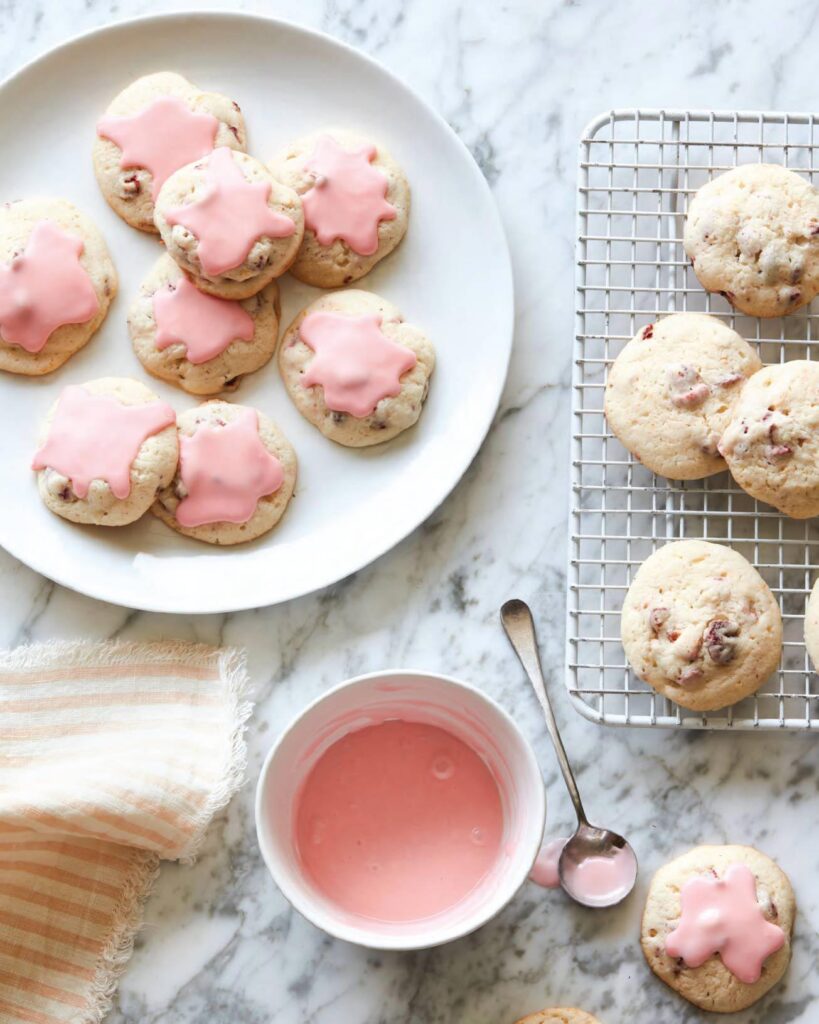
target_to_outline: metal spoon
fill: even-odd
[[[541,705],[562,774],[577,815],[578,827],[563,849],[558,864],[558,874],[562,887],[572,899],[588,907],[609,907],[621,902],[632,890],[636,881],[637,861],[630,844],[618,833],[592,826],[587,819],[576,783],[564,748],[545,687],[532,614],[525,602],[513,598],[501,607],[501,620],[508,638],[529,678]],[[607,875],[617,859],[619,883],[606,892],[606,885],[590,885],[590,874],[602,867]],[[601,859],[612,863],[601,865]]]

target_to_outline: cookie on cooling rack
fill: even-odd
[[[771,505],[792,518],[803,519],[819,515],[819,362],[795,360],[784,364],[766,366],[749,380],[732,411],[731,418],[719,443],[719,449],[737,483],[752,496]]]
[[[625,346],[608,372],[605,396],[605,413],[608,425],[624,446],[651,471],[673,479],[698,479],[723,471],[726,466],[716,447],[747,379],[763,365],[752,347],[718,318],[699,313],[676,313],[646,326]]]
[[[651,882],[642,921],[641,944],[646,959],[653,972],[674,991],[703,1010],[725,1013],[736,1012],[753,1004],[781,980],[791,959],[791,937],[796,909],[793,891],[787,876],[771,859],[748,845],[698,846],[659,869]]]
[[[815,671],[819,671],[819,578],[817,578],[807,602],[805,611],[804,628],[804,637],[806,647]]]
[[[723,294],[734,307],[752,316],[771,317],[788,314],[810,302],[819,292],[819,192],[802,176],[775,164],[753,164],[735,168],[715,178],[698,190],[688,208],[684,232],[684,247],[698,279],[706,290]]]
[[[515,1024],[600,1024],[597,1018],[582,1010],[571,1007],[561,1007],[559,1008],[549,1008],[536,1012],[518,1020]]]
[[[640,567],[626,595],[621,615],[621,635],[626,657],[638,677],[677,704],[696,711],[714,710],[730,705],[756,691],[778,666],[782,643],[782,623],[778,605],[762,576],[737,552],[728,547],[697,540],[670,542],[651,555]]]
[[[217,93],[204,92],[180,75],[172,72],[160,72],[138,78],[115,97],[98,123],[93,155],[95,174],[104,196],[114,211],[130,225],[143,231],[157,232],[154,220],[154,202],[164,181],[177,169],[209,154],[215,146],[226,146],[239,150],[245,150],[246,136],[244,120],[238,104]]]

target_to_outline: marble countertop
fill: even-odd
[[[285,17],[324,30],[376,56],[440,111],[471,149],[494,190],[511,242],[518,302],[515,351],[501,407],[488,442],[456,491],[428,523],[376,564],[330,590],[269,610],[195,619],[137,613],[97,603],[55,586],[0,552],[0,644],[59,637],[192,638],[247,647],[258,704],[249,732],[251,776],[288,718],[329,685],[354,673],[395,665],[442,670],[480,684],[516,715],[541,757],[548,789],[550,834],[564,833],[572,818],[538,711],[498,625],[497,608],[509,595],[527,598],[536,612],[551,686],[590,815],[628,834],[643,867],[637,892],[617,911],[583,911],[559,894],[528,885],[502,915],[475,935],[443,948],[409,955],[378,954],[329,940],[288,907],[261,862],[254,838],[251,785],[247,785],[212,832],[195,867],[165,866],[110,1021],[118,1024],[503,1024],[549,1004],[584,1006],[609,1024],[682,1024],[704,1016],[671,994],[647,971],[637,942],[642,901],[651,872],[667,858],[700,841],[753,843],[777,859],[793,880],[799,906],[793,961],[786,982],[755,1008],[732,1018],[742,1024],[816,1022],[819,891],[816,843],[795,841],[819,827],[816,737],[797,735],[684,735],[601,729],[571,712],[562,691],[569,397],[573,304],[573,245],[576,142],[582,127],[600,110],[614,106],[814,109],[816,91],[811,32],[818,8],[807,0],[783,0],[773,18],[762,0],[650,4],[634,0],[601,5],[588,0],[506,0],[501,4],[427,0],[247,0],[228,6]],[[216,6],[132,0],[4,0],[0,5],[0,74],[80,30],[153,10]]]

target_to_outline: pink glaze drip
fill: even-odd
[[[99,301],[89,276],[79,260],[84,248],[83,240],[65,232],[54,223],[44,219],[36,224],[21,255],[16,256],[8,265],[0,266],[0,336],[7,344],[19,346],[32,354],[42,350],[52,332],[62,325],[85,323],[99,311]]]
[[[36,471],[50,468],[69,479],[76,496],[86,498],[91,481],[97,479],[107,482],[115,497],[122,500],[129,496],[131,488],[131,467],[144,441],[176,422],[174,408],[161,401],[127,405],[108,395],[92,394],[79,386],[67,386],[61,394],[46,441],[33,457],[32,468]]]
[[[284,470],[279,460],[267,451],[259,436],[257,412],[252,409],[245,409],[233,420],[223,425],[199,424],[192,436],[180,435],[180,478],[188,494],[177,507],[176,517],[181,526],[192,527],[219,522],[245,523],[253,516],[259,499],[278,490],[284,481]]]
[[[542,847],[538,855],[529,877],[534,882],[541,887],[550,888],[560,887],[560,880],[558,870],[558,863],[564,846],[568,842],[568,838],[555,838]]]
[[[719,953],[726,968],[743,983],[752,984],[759,980],[765,959],[784,945],[785,937],[783,930],[766,919],[757,901],[755,876],[746,865],[737,863],[728,867],[724,879],[700,876],[689,879],[681,889],[681,916],[677,927],[666,938],[666,951],[669,956],[683,959],[688,967],[695,968],[705,963],[712,955]]]
[[[324,401],[329,409],[362,418],[371,414],[382,399],[400,394],[401,376],[416,365],[417,359],[412,350],[387,338],[381,330],[382,317],[378,315],[347,316],[334,313],[318,312],[305,317],[299,328],[299,336],[316,354],[301,379],[303,388],[320,385],[324,388]]]
[[[198,365],[215,358],[237,340],[250,341],[254,335],[254,320],[238,302],[221,299],[199,291],[186,277],[155,292],[153,302],[154,315],[157,327],[156,336],[156,348],[161,351],[179,342],[186,347],[186,357],[190,363]]]
[[[162,185],[169,176],[181,167],[209,154],[213,150],[219,122],[212,114],[194,112],[179,98],[172,96],[161,96],[134,116],[104,116],[97,122],[97,134],[115,143],[121,150],[120,169],[145,168],[152,176],[152,198],[155,200]]]
[[[429,724],[390,719],[348,734],[333,744],[315,763],[297,800],[295,816],[296,842],[305,872],[327,898],[347,913],[388,922],[410,921],[441,913],[458,904],[485,879],[502,854],[503,814],[498,787],[488,767],[472,749],[449,732]]]
[[[198,252],[202,268],[207,275],[219,275],[242,264],[256,241],[263,236],[275,238],[289,237],[295,233],[295,222],[267,206],[272,186],[270,182],[248,182],[228,147],[218,147],[207,161],[208,188],[200,200],[166,211],[168,224],[184,226],[195,235],[199,242]]]
[[[564,862],[564,877],[572,892],[591,902],[598,900],[602,902],[614,901],[625,896],[632,888],[636,876],[637,864],[631,849],[616,849],[611,856],[591,856],[576,864],[567,858]]]
[[[378,224],[382,221],[396,218],[396,209],[385,198],[389,182],[382,172],[371,164],[376,155],[376,146],[368,145],[354,152],[347,151],[331,136],[321,136],[312,155],[305,163],[305,169],[315,177],[317,183],[302,196],[306,226],[313,231],[320,245],[329,245],[339,238],[355,252],[364,256],[374,254],[378,247]]]

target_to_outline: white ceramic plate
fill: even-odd
[[[60,370],[45,379],[4,376],[0,383],[0,545],[40,573],[93,597],[140,609],[184,613],[222,612],[277,603],[333,583],[369,563],[417,527],[454,487],[480,446],[497,407],[511,350],[513,309],[511,269],[505,237],[489,189],[467,150],[438,115],[380,66],[345,45],[292,25],[248,15],[201,13],[143,18],[84,35],[34,61],[0,87],[0,121],[4,129],[0,200],[43,194],[67,197],[92,216],[104,232],[120,276],[120,293],[98,335]],[[409,233],[399,249],[360,283],[395,303],[409,320],[425,328],[437,348],[438,363],[419,425],[388,445],[355,452],[332,444],[299,415],[283,389],[274,361],[244,382],[231,399],[257,407],[277,421],[297,449],[300,465],[298,492],[281,524],[272,534],[244,546],[219,550],[179,536],[149,514],[127,529],[76,527],[49,513],[39,499],[30,466],[38,423],[63,386],[106,375],[147,377],[132,352],[126,328],[126,312],[142,278],[160,252],[157,240],[127,227],[108,207],[96,186],[90,156],[96,120],[112,97],[135,77],[158,70],[177,70],[203,87],[223,92],[241,104],[248,126],[250,151],[264,161],[291,138],[326,126],[345,125],[383,141],[405,169],[413,191]],[[281,281],[284,324],[319,293],[287,276]],[[154,389],[179,410],[197,403],[183,392],[155,380]]]

